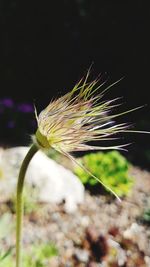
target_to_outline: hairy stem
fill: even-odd
[[[38,150],[38,148],[34,143],[30,148],[22,163],[19,174],[17,187],[17,191],[16,208],[16,248],[16,267],[21,267],[22,265],[21,255],[22,253],[22,233],[23,217],[23,213],[24,209],[23,204],[23,190],[24,182],[26,171],[31,160],[34,155]]]

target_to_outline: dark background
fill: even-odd
[[[22,102],[35,103],[39,111],[47,105],[52,97],[60,95],[70,90],[79,79],[85,74],[92,62],[93,64],[91,76],[95,78],[100,72],[109,78],[108,85],[124,76],[124,79],[111,90],[109,97],[123,96],[124,109],[135,107],[140,105],[147,104],[144,108],[125,117],[123,120],[136,123],[136,128],[143,130],[150,130],[149,82],[150,46],[149,38],[150,32],[150,14],[149,1],[115,1],[89,0],[33,1],[20,1],[19,5],[15,0],[1,0],[0,5],[0,98],[11,98],[16,102]],[[126,138],[134,144],[130,146],[128,155],[129,159],[136,163],[149,168],[150,158],[150,140],[149,136],[143,135],[132,134]],[[8,145],[18,145],[27,143],[27,139],[22,136],[15,138],[15,134],[9,132],[1,123],[1,144]]]

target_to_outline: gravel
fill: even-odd
[[[51,242],[55,243],[59,251],[59,256],[52,258],[48,266],[57,267],[71,267],[75,266],[98,267],[107,267],[111,266],[115,267],[119,266],[128,267],[150,267],[150,227],[142,222],[140,219],[145,209],[150,208],[150,173],[134,166],[130,171],[131,175],[135,178],[135,184],[131,193],[128,197],[124,198],[120,204],[116,199],[115,199],[107,195],[92,195],[86,190],[84,203],[78,206],[78,210],[73,214],[67,214],[64,210],[64,203],[58,205],[40,204],[38,210],[24,216],[24,239],[23,237],[24,246],[27,247],[31,244],[36,243]],[[12,245],[14,245],[15,239],[15,233],[11,235],[12,241]],[[15,213],[12,218],[15,222]]]

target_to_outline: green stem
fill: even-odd
[[[24,209],[23,204],[23,190],[24,182],[26,171],[31,160],[34,155],[38,150],[38,148],[34,143],[30,148],[22,163],[19,174],[17,187],[17,191],[16,208],[16,225],[17,223],[16,228],[16,267],[21,267],[22,265],[21,255],[22,251],[22,233],[23,217],[23,213]]]

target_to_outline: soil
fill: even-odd
[[[143,217],[144,210],[150,209],[150,173],[137,167],[132,167],[130,171],[135,180],[131,193],[120,202],[109,195],[93,194],[86,190],[84,203],[78,207],[78,210],[73,214],[68,214],[64,212],[64,203],[57,205],[40,204],[37,210],[25,215],[24,218],[24,248],[28,250],[29,245],[35,243],[52,242],[58,247],[59,255],[50,259],[46,266],[59,267],[71,267],[75,266],[80,267],[117,267],[121,266],[126,267],[150,267],[150,224],[144,222]],[[2,242],[5,247],[15,244],[15,235],[14,232]],[[5,212],[4,203],[1,206],[1,214]],[[15,222],[15,214],[13,214],[13,219]]]

